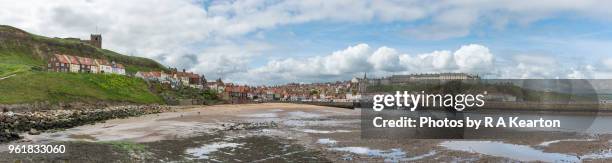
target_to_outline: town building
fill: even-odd
[[[171,69],[171,76],[179,81],[181,85],[186,86],[192,87],[194,88],[203,89],[204,87],[202,84],[201,78],[199,74],[188,72],[184,69],[180,72],[177,72],[175,68],[173,69]]]
[[[161,81],[161,73],[153,71],[149,72],[140,71],[136,73],[135,76],[136,77],[151,81]]]
[[[98,59],[93,59],[92,62],[92,66],[91,64],[90,69],[91,73],[96,73],[94,74],[100,73],[99,66],[97,60]]]
[[[80,72],[81,66],[78,60],[75,56],[65,55],[64,55],[68,60],[70,64],[69,65],[69,72],[73,72],[77,73]]]
[[[92,67],[94,66],[94,62],[93,59],[88,58],[84,57],[80,57],[76,56],[74,57],[79,61],[80,65],[79,72],[86,73],[92,73],[91,68]]]
[[[125,69],[125,67],[121,64],[117,63],[113,61],[112,60],[111,65],[112,71],[110,71],[114,74],[124,75],[126,74]]]
[[[60,54],[55,54],[48,59],[47,69],[48,71],[61,72],[87,73],[104,73],[108,74],[111,73],[116,74],[125,75],[126,73],[125,67],[121,64],[113,62],[109,62],[103,59],[94,59],[86,57],[75,56]]]
[[[225,86],[223,85],[225,85],[221,78],[218,78],[218,79],[212,82],[207,82],[207,87],[211,90],[213,90],[217,92],[218,93],[220,93],[224,92]]]
[[[98,66],[99,73],[103,73],[101,74],[108,73],[112,73],[113,69],[110,63],[107,60],[99,59],[94,60],[96,61],[96,65],[98,65]]]
[[[97,47],[98,48],[102,48],[102,38],[101,34],[91,34],[90,36],[90,40],[85,40],[83,41],[87,42],[93,46]]]
[[[361,83],[367,83],[371,85],[377,85],[398,84],[405,84],[413,82],[424,81],[428,81],[437,80],[442,82],[446,81],[455,80],[469,80],[480,79],[480,77],[476,75],[472,75],[464,73],[434,73],[430,74],[421,74],[399,75],[393,75],[389,77],[377,78],[368,79],[364,73],[364,78],[358,80]]]
[[[207,83],[201,79],[200,75],[191,72],[187,72],[184,70],[181,72],[177,72],[175,68],[170,68],[171,73],[166,73],[162,71],[152,71],[148,72],[140,71],[135,74],[136,77],[142,78],[149,81],[155,81],[159,82],[163,84],[170,84],[172,88],[177,88],[182,86],[195,88],[200,89],[204,89],[205,85],[201,83]]]
[[[249,100],[248,95],[249,92],[251,91],[249,87],[244,85],[235,85],[230,83],[226,83],[224,87],[224,92],[222,92],[221,96],[223,99],[228,101],[232,103],[243,103]]]
[[[69,72],[70,68],[69,70],[70,61],[63,55],[58,54],[54,54],[51,58],[49,58],[47,69],[50,71],[59,72]]]

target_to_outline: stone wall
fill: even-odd
[[[127,105],[125,106],[115,106],[96,109],[95,108],[75,110],[54,110],[38,111],[17,113],[9,111],[0,113],[0,143],[9,141],[19,139],[19,133],[28,132],[31,134],[37,134],[41,131],[53,129],[58,129],[69,128],[81,125],[93,123],[110,119],[122,118],[147,114],[160,113],[171,110],[171,108],[167,106],[157,105]]]

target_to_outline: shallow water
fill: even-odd
[[[561,123],[561,127],[557,128],[538,127],[528,128],[506,128],[508,129],[524,131],[550,131],[573,132],[583,133],[592,135],[597,134],[612,134],[612,123],[612,115],[607,113],[589,112],[565,112],[543,111],[528,111],[506,110],[477,110],[475,111],[469,111],[463,112],[463,117],[470,117],[470,119],[484,119],[484,117],[503,117],[517,117],[521,120],[532,120],[542,118],[545,120],[559,120]],[[439,110],[417,110],[416,112],[419,114],[429,115],[433,117],[443,118],[448,116],[446,112]]]
[[[326,138],[321,138],[323,139],[319,139],[318,138],[317,143],[327,145],[333,145],[337,143],[337,141],[332,139]]]
[[[354,154],[365,155],[369,157],[382,158],[383,158],[385,162],[398,162],[413,161],[423,159],[427,157],[434,156],[437,152],[433,150],[425,154],[412,157],[408,157],[406,153],[402,149],[398,148],[395,148],[387,150],[373,149],[366,147],[337,147],[333,148],[330,148],[330,150],[340,151],[354,153]]]
[[[319,114],[306,112],[300,111],[293,111],[288,113],[288,119],[301,119],[312,118],[316,118],[323,117],[323,115]]]
[[[209,158],[209,154],[223,148],[235,148],[243,144],[234,143],[222,142],[215,142],[215,143],[203,145],[203,146],[195,148],[190,148],[186,150],[186,154],[187,153],[199,159],[207,159]]]
[[[276,113],[259,113],[255,114],[248,114],[238,115],[241,117],[245,117],[262,118],[274,118],[278,117],[278,114]]]
[[[307,133],[325,134],[336,133],[343,133],[352,132],[348,130],[322,130],[306,129],[299,129],[301,130],[297,130],[299,131]]]
[[[440,145],[448,149],[468,152],[484,154],[493,156],[502,157],[508,158],[520,161],[534,161],[557,162],[579,162],[585,159],[595,159],[608,158],[612,157],[612,152],[608,150],[603,152],[578,156],[559,153],[550,153],[524,145],[517,145],[494,141],[448,141],[440,143]]]
[[[387,150],[373,149],[366,147],[351,146],[349,147],[335,147],[339,141],[328,138],[322,138],[317,140],[317,143],[324,145],[327,145],[329,150],[347,152],[356,154],[361,155],[365,155],[371,157],[383,158],[385,162],[411,161],[423,159],[427,157],[432,156],[436,154],[433,150],[425,154],[412,157],[407,157],[405,152],[399,148],[394,148]],[[352,160],[352,158],[348,157],[344,159]]]
[[[550,146],[548,145],[553,144],[566,141],[593,141],[596,139],[564,139],[562,140],[555,140],[543,142],[538,145],[541,146]]]
[[[348,152],[357,154],[362,155],[366,155],[370,157],[381,157],[385,159],[386,160],[398,160],[401,158],[405,158],[406,156],[405,152],[398,148],[391,149],[387,151],[383,150],[376,149],[372,149],[367,147],[337,147],[335,148],[331,148],[331,150]]]
[[[465,114],[466,116],[470,116],[470,118],[474,118],[483,119],[479,117],[488,116],[519,117],[519,119],[539,119],[540,117],[546,120],[560,120],[562,126],[558,128],[547,128],[543,127],[529,128],[512,128],[512,129],[524,131],[550,131],[573,132],[583,133],[590,134],[612,134],[612,125],[612,116],[608,115],[600,115],[597,113],[569,113],[547,112],[546,111],[540,112],[511,111],[510,111],[501,111],[497,113],[473,113]]]

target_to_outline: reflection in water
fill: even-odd
[[[323,139],[318,139],[317,143],[327,145],[333,145],[337,143],[337,141],[332,139],[326,138],[321,138]]]
[[[562,140],[555,140],[543,142],[538,145],[541,146],[550,146],[548,145],[553,144],[566,141],[594,141],[597,139],[564,139]]]
[[[440,144],[442,146],[452,150],[456,150],[470,152],[478,153],[500,157],[504,157],[514,159],[521,161],[544,161],[551,162],[566,161],[570,161],[574,162],[579,161],[578,157],[570,155],[555,153],[548,153],[523,145],[508,144],[500,142],[490,141],[447,141]]]
[[[237,147],[242,144],[235,143],[219,142],[215,142],[215,143],[203,145],[203,146],[195,148],[190,148],[186,150],[186,154],[187,153],[197,158],[202,159],[207,159],[209,158],[209,154],[218,150],[222,148],[233,148]]]
[[[437,151],[431,151],[425,154],[412,157],[407,157],[405,152],[401,149],[399,148],[395,148],[388,150],[371,149],[366,147],[338,147],[334,148],[331,148],[331,150],[339,151],[348,152],[361,155],[365,155],[369,157],[376,157],[383,158],[385,162],[401,162],[418,160],[435,155]]]
[[[591,134],[612,134],[612,125],[612,116],[608,115],[603,115],[592,112],[578,112],[574,113],[570,112],[566,113],[539,111],[499,111],[495,113],[489,113],[485,111],[484,113],[476,113],[478,112],[467,113],[466,116],[475,119],[481,119],[486,116],[495,117],[519,117],[519,119],[537,119],[542,118],[548,120],[559,120],[561,123],[561,127],[557,128],[547,128],[543,127],[531,128],[511,128],[509,129],[524,131],[550,131],[573,132]]]
[[[535,161],[558,162],[563,162],[567,161],[572,162],[578,162],[585,159],[596,159],[607,158],[612,157],[612,151],[605,151],[600,153],[596,153],[579,156],[557,153],[548,153],[541,150],[535,149],[529,146],[523,145],[508,144],[506,143],[494,141],[448,141],[440,143],[440,145],[448,149],[453,150],[463,151],[483,154],[500,157],[503,157],[521,161]]]

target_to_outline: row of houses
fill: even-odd
[[[146,72],[144,71],[140,71],[135,74],[136,77],[142,78],[149,81],[156,81],[165,84],[170,84],[174,88],[181,86],[188,86],[194,88],[203,89],[206,82],[203,76],[201,76],[195,73],[190,72],[186,72],[184,68],[182,72],[176,71],[176,69],[171,69],[170,74],[162,71],[152,71]]]
[[[48,61],[47,69],[50,71],[61,72],[89,73],[117,74],[124,75],[126,74],[125,67],[121,64],[117,63],[113,61],[110,62],[106,60],[102,59],[95,59],[84,57],[75,56],[62,54],[54,54]]]
[[[156,71],[140,71],[135,74],[135,77],[138,77],[148,81],[152,81],[159,82],[163,84],[169,84],[173,88],[179,88],[183,86],[195,88],[200,89],[204,89],[211,90],[217,92],[218,96],[222,99],[232,103],[242,103],[247,101],[252,100],[254,95],[251,87],[244,85],[237,85],[230,83],[225,83],[220,79],[215,80],[208,82],[203,75],[201,76],[195,73],[191,72],[187,72],[186,70],[180,71],[176,71],[176,69],[170,69],[170,72]]]
[[[357,83],[352,83],[349,81],[335,81],[337,82],[315,83],[308,84],[294,83],[286,84],[286,85],[266,87],[256,87],[254,93],[258,95],[264,100],[298,101],[341,101],[352,100],[357,94]]]

